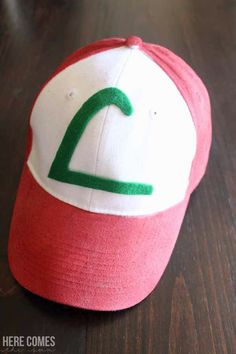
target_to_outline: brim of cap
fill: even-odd
[[[138,217],[117,216],[88,212],[65,203],[52,196],[39,186],[32,176],[26,164],[22,174],[12,221],[9,243],[9,261],[11,270],[16,280],[25,288],[34,293],[52,301],[86,309],[107,311],[112,310],[119,310],[131,307],[143,300],[155,288],[167,265],[175,244],[187,206],[189,197],[179,204],[165,211],[154,215]]]

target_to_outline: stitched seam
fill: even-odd
[[[98,157],[100,152],[101,146],[102,137],[106,123],[108,115],[111,105],[109,105],[105,114],[101,130],[100,130],[98,147],[97,148],[95,165],[94,174],[96,175],[98,164]],[[130,52],[127,57],[117,77],[112,85],[113,87],[118,85],[118,83],[123,72],[131,56],[133,51],[131,49]],[[94,190],[91,190],[89,203],[88,204],[88,210],[90,210],[94,192]]]
[[[182,90],[180,87],[181,85],[177,84],[174,79],[174,78],[169,75],[164,67],[165,64],[170,70],[178,79],[182,80],[181,76],[176,72],[173,69],[169,63],[165,63],[164,59],[163,57],[148,49],[146,49],[141,52],[145,55],[163,70],[163,71],[170,79],[175,86],[182,98],[187,108],[192,119],[193,124],[195,129],[196,140],[194,156],[193,157],[189,174],[188,181],[188,186],[186,192],[187,195],[187,190],[190,189],[190,181],[191,177],[193,174],[193,170],[197,152],[198,148],[199,148],[197,140],[198,136],[197,127],[197,125],[193,118],[194,114],[193,112],[192,114],[193,109],[191,109],[189,103],[186,99]],[[193,76],[193,74],[197,75],[194,71],[192,75],[192,70],[187,63],[185,63],[180,57],[181,61],[180,65],[187,71],[189,76]],[[190,90],[188,85],[184,82],[183,85],[186,89],[189,94],[191,90]],[[158,58],[159,62],[155,61],[152,57],[151,54],[155,54]],[[200,78],[196,77],[198,78],[196,79],[200,79],[200,84],[202,84],[205,90],[205,87],[203,83]],[[159,46],[158,45],[159,49],[163,50],[163,47]],[[165,53],[161,52],[161,54],[166,55]],[[201,89],[198,89],[198,93],[199,91]],[[199,181],[197,185],[201,182]],[[192,192],[194,190],[191,190],[191,194]]]

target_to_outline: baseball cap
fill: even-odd
[[[30,116],[30,125],[27,151],[14,209],[9,240],[9,263],[13,276],[26,289],[49,300],[76,307],[104,311],[125,309],[138,303],[148,296],[158,283],[167,265],[175,245],[191,194],[200,181],[206,169],[211,141],[211,117],[209,97],[205,86],[196,74],[184,61],[169,50],[157,45],[145,43],[138,37],[132,36],[127,39],[115,38],[101,40],[79,49],[69,56],[43,86],[36,98]]]

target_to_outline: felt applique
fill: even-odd
[[[134,182],[125,182],[97,176],[78,171],[69,170],[69,165],[71,158],[78,143],[90,120],[104,107],[112,104],[117,106],[125,115],[129,116],[133,113],[133,108],[127,96],[120,90],[114,87],[111,87],[100,90],[88,99],[77,112],[70,123],[59,147],[49,172],[48,177],[62,182],[115,193],[133,195],[151,195],[153,191],[153,185]]]

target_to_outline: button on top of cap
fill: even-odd
[[[126,45],[130,48],[134,49],[139,48],[142,46],[142,39],[136,36],[132,36],[128,37],[126,41]]]

